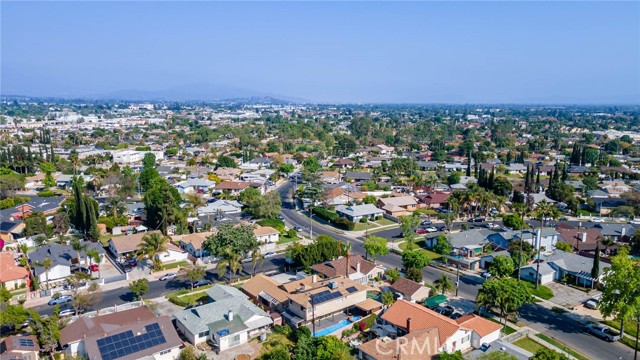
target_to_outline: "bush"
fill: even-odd
[[[361,331],[367,330],[368,329],[372,327],[376,324],[377,316],[376,314],[371,314],[358,322]]]
[[[334,224],[339,228],[346,230],[351,231],[355,229],[355,223],[352,222],[345,218],[338,218],[337,220],[333,221],[333,225]]]
[[[367,217],[363,217],[358,221],[361,223],[367,224],[366,223],[368,222],[368,218]]]
[[[38,196],[41,197],[51,197],[56,196],[56,193],[50,190],[46,190],[38,193]]]
[[[333,213],[321,207],[313,207],[313,214],[326,221],[331,222],[335,221],[339,219],[339,215],[335,213]]]
[[[285,225],[283,221],[278,219],[265,219],[257,222],[258,225],[263,226],[267,226],[272,227],[279,231],[281,233],[285,233]]]
[[[381,215],[377,215],[379,216],[376,216],[375,220],[378,221],[378,220],[382,220],[383,216]]]

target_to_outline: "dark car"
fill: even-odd
[[[475,218],[471,218],[467,221],[470,222],[484,222],[485,220],[485,218],[481,217],[473,217]]]
[[[452,306],[448,305],[444,305],[446,306],[439,306],[434,309],[434,311],[441,314],[441,315],[449,317],[450,316],[454,314],[455,310]]]
[[[210,285],[212,284],[212,281],[207,279],[202,279],[198,281],[194,283],[193,282],[193,287],[196,288],[203,286]]]
[[[449,315],[450,319],[451,319],[455,320],[463,316],[464,315],[458,312],[456,312],[454,313],[450,316]]]

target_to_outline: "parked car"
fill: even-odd
[[[212,284],[212,281],[207,279],[202,279],[198,281],[194,283],[193,282],[193,287],[196,288],[203,286],[210,285]]]
[[[173,279],[177,277],[177,274],[172,272],[170,273],[168,273],[159,278],[160,281],[164,281]]]
[[[249,263],[253,261],[253,258],[250,256],[241,260],[241,263]]]
[[[61,309],[58,315],[61,317],[72,316],[76,314],[75,309],[68,307]],[[79,314],[81,313],[80,308],[78,312]]]
[[[620,340],[620,334],[613,331],[607,327],[603,325],[595,324],[589,324],[584,328],[590,333],[602,339],[607,341],[612,342]]]
[[[634,219],[632,220],[631,220],[627,223],[635,225],[640,225],[640,219]]]
[[[419,224],[422,226],[428,226],[432,224],[431,220],[428,219],[423,221]]]
[[[84,273],[89,274],[89,269],[88,269],[84,267],[72,267],[70,271],[71,271],[71,273],[79,272],[83,272]]]
[[[601,223],[604,222],[604,219],[599,217],[595,217],[597,218],[593,218],[592,217],[591,222],[597,223]]]
[[[485,218],[481,217],[473,217],[475,218],[471,218],[467,221],[470,222],[484,222],[485,220]]]
[[[415,234],[425,234],[427,233],[426,229],[421,228],[417,228],[415,232],[417,233]]]
[[[277,219],[282,220],[284,220],[284,216],[282,214],[278,214],[280,215],[277,215]]]
[[[435,227],[428,227],[424,229],[426,231],[424,232],[431,233],[436,232],[439,230]]]
[[[99,264],[92,264],[90,265],[90,269],[92,272],[96,272],[99,271]]]
[[[434,311],[448,317],[452,315],[455,311],[455,310],[452,306],[448,305],[443,305],[445,306],[439,306],[434,309]]]
[[[300,232],[303,231],[302,227],[298,226],[295,226],[294,229],[296,232]]]
[[[464,315],[458,312],[454,312],[451,316],[449,316],[451,319],[455,320],[463,316]]]
[[[587,308],[592,309],[596,309],[599,301],[600,299],[600,295],[597,295],[590,299],[585,302],[584,306]]]
[[[491,273],[488,271],[486,271],[482,273],[481,276],[486,279],[489,279],[491,277]]]
[[[62,295],[56,298],[53,298],[49,300],[48,305],[55,305],[67,303],[73,301],[73,296],[69,295]]]
[[[132,267],[127,265],[126,265],[124,266],[123,267],[125,272],[130,272],[132,271]]]
[[[271,258],[277,256],[277,253],[273,252],[268,252],[264,254],[263,257],[265,259]]]

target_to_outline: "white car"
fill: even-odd
[[[598,223],[603,223],[604,221],[604,219],[599,217],[595,217],[597,218],[593,218],[592,217],[591,222]]]
[[[273,252],[268,252],[263,255],[263,258],[266,259],[274,257],[278,255],[277,253]]]
[[[631,220],[630,219],[629,224],[637,225],[640,225],[640,219],[633,219],[635,220]]]
[[[428,227],[424,229],[427,233],[431,233],[439,231],[436,229],[438,228],[432,227]]]
[[[164,281],[173,279],[177,277],[177,274],[175,273],[168,273],[158,279],[161,281]]]
[[[75,315],[75,310],[72,308],[65,308],[60,310],[59,315],[61,317],[71,316]]]
[[[249,263],[253,261],[252,257],[248,257],[243,259],[242,258],[241,263]]]
[[[491,277],[491,273],[488,271],[486,271],[482,273],[481,276],[486,279],[489,279]]]
[[[55,305],[67,303],[73,301],[73,296],[69,295],[62,295],[57,298],[49,300],[48,305]]]

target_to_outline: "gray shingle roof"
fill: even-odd
[[[487,236],[496,232],[491,230],[485,229],[473,229],[471,230],[464,231],[447,235],[450,245],[454,248],[460,248],[471,245],[481,245],[485,243]]]
[[[344,205],[336,206],[336,212],[342,213],[351,216],[367,216],[375,214],[381,214],[385,212],[372,204],[362,204],[364,205],[346,206]]]
[[[32,265],[38,262],[42,262],[45,258],[49,257],[52,263],[52,268],[58,265],[71,266],[71,260],[77,256],[77,252],[69,245],[49,244],[43,246],[28,254],[28,258]],[[92,249],[96,249],[100,254],[104,254],[104,249],[99,243],[83,242],[87,246],[86,250],[80,252],[80,256],[86,256],[86,252]],[[44,266],[34,266],[35,275],[39,275],[45,272]]]
[[[555,250],[553,254],[546,259],[546,263],[553,267],[554,265],[560,268],[568,271],[577,273],[581,272],[590,273],[593,266],[593,259],[572,253],[565,252],[560,250]],[[600,274],[610,265],[602,262],[600,262]]]

